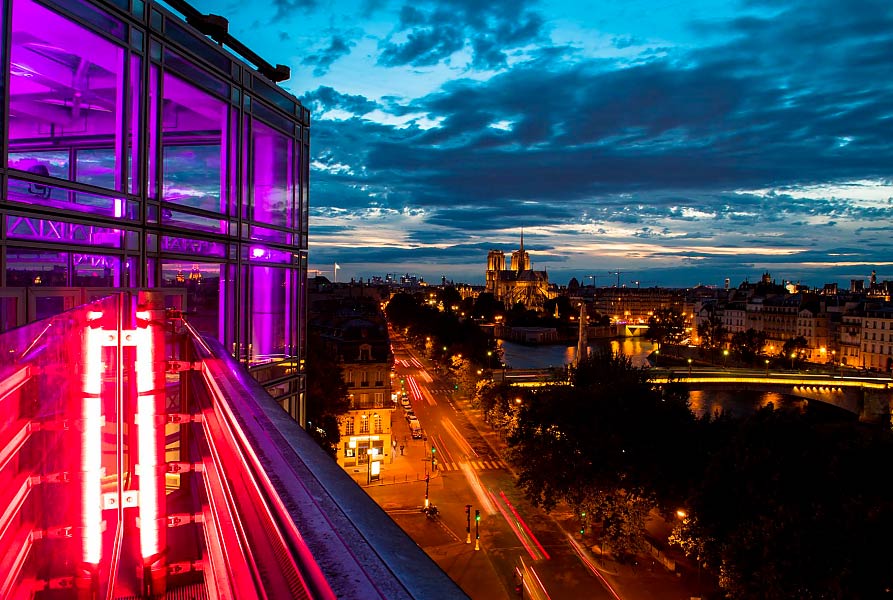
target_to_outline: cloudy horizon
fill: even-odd
[[[223,14],[230,22],[230,32],[271,63],[289,64],[293,78],[282,84],[312,110],[311,151],[310,267],[331,278],[334,262],[339,263],[338,280],[396,273],[482,284],[488,249],[516,250],[521,230],[534,268],[548,271],[553,282],[565,285],[571,277],[610,286],[619,270],[621,285],[662,286],[721,285],[727,276],[734,285],[769,271],[774,278],[818,286],[866,278],[876,269],[879,279],[893,279],[893,141],[893,4],[870,1],[632,1],[623,3],[516,0],[492,4],[473,0],[361,1],[283,0],[220,3],[204,0],[193,3],[201,11]]]

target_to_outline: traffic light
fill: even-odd
[[[431,450],[432,455],[436,454],[436,447],[432,445]]]
[[[478,523],[479,522],[481,518],[480,515],[480,511],[476,509],[475,512],[475,519]]]
[[[454,390],[458,390],[459,388],[458,384],[454,384]]]

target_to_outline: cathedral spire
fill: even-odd
[[[520,250],[523,254],[524,249],[523,240],[523,227],[521,228],[520,245]]]

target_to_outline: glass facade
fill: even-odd
[[[112,291],[126,289],[162,289],[169,303],[202,333],[216,338],[245,364],[300,424],[303,420],[304,283],[306,279],[309,113],[296,99],[160,5],[140,0],[0,0],[3,40],[2,107],[3,156],[0,160],[0,330],[46,317]]]

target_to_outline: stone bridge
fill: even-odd
[[[778,393],[833,405],[855,414],[864,422],[889,422],[891,407],[893,403],[893,380],[885,378],[835,376],[824,374],[815,375],[795,373],[771,373],[767,375],[761,371],[711,371],[690,373],[682,369],[656,371],[653,381],[658,384],[665,384],[669,381],[680,382],[695,390],[725,390],[734,391],[747,390]]]
[[[671,381],[685,384],[692,390],[715,390],[772,392],[826,403],[841,408],[857,415],[863,422],[890,422],[891,407],[893,403],[893,378],[883,377],[839,376],[826,374],[790,373],[768,373],[761,371],[738,369],[699,369],[693,370],[656,368],[651,370],[653,383],[664,385]],[[493,374],[495,380],[502,380],[515,385],[535,387],[554,383],[567,383],[565,368],[547,369],[525,369]]]

